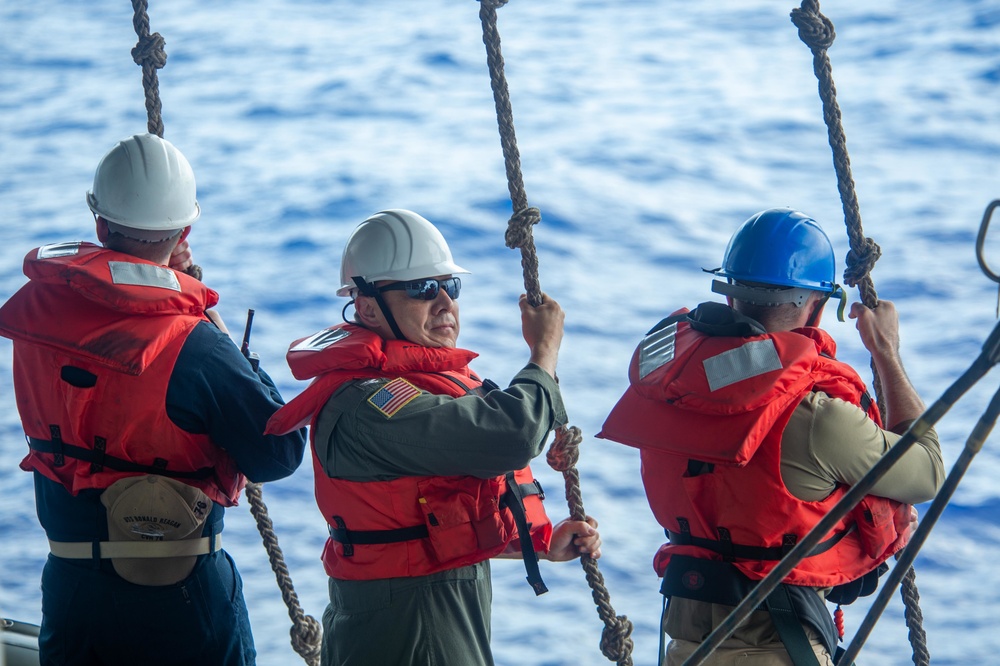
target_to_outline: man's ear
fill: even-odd
[[[355,299],[354,307],[357,315],[360,321],[367,326],[377,326],[378,322],[378,305],[374,298],[367,296],[363,296],[359,294]]]
[[[188,236],[191,230],[191,226],[189,225],[183,229],[183,231],[178,240],[178,244],[184,241]]]
[[[99,241],[102,245],[106,242],[110,234],[110,230],[106,221],[102,216],[95,216],[96,235]]]

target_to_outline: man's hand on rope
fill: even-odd
[[[594,518],[587,516],[586,522],[568,519],[564,519],[554,526],[549,552],[543,557],[551,561],[568,561],[576,559],[582,555],[586,555],[595,560],[601,557],[601,539],[597,529],[598,523]]]
[[[519,300],[522,323],[522,334],[531,352],[530,360],[554,377],[556,376],[556,367],[560,345],[563,337],[564,313],[557,302],[543,293],[541,303],[535,307],[530,305],[526,294],[522,294]]]

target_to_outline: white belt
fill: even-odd
[[[99,541],[100,559],[121,558],[164,558],[202,555],[222,548],[222,534],[217,534],[213,537],[202,537],[198,539],[170,541]],[[49,540],[50,552],[57,557],[69,559],[90,559],[94,557],[94,542],[58,542]]]

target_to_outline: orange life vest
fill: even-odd
[[[483,383],[467,366],[477,354],[459,348],[429,348],[405,341],[387,340],[359,326],[344,323],[293,343],[286,358],[295,378],[316,380],[271,417],[266,433],[284,433],[310,422],[317,502],[332,531],[322,556],[327,575],[344,580],[364,580],[425,575],[479,562],[520,546],[508,490],[520,490],[534,551],[547,552],[553,529],[529,467],[509,475],[485,479],[468,476],[409,476],[387,481],[354,482],[331,477],[322,465],[314,438],[316,417],[331,396],[344,383],[361,379],[402,377],[425,392],[460,397],[477,391]]]
[[[234,506],[246,481],[229,456],[205,436],[186,432],[174,425],[165,412],[167,386],[178,356],[188,335],[204,317],[204,310],[218,302],[217,294],[197,280],[160,265],[86,243],[65,243],[33,249],[25,258],[24,273],[30,280],[0,308],[0,335],[14,340],[13,376],[18,409],[31,450],[20,464],[25,471],[35,470],[75,495],[84,489],[104,489],[119,479],[140,474],[158,474],[173,477],[198,488],[222,506]]]
[[[777,563],[845,494],[848,488],[841,485],[824,500],[813,502],[797,499],[783,484],[780,471],[782,434],[797,404],[813,390],[861,406],[867,395],[861,378],[848,366],[834,359],[835,342],[818,327],[746,337],[711,336],[693,329],[683,309],[649,333],[634,354],[630,369],[630,386],[611,413],[598,436],[641,448],[642,478],[652,511],[671,539],[657,553],[653,566],[661,577],[672,554],[729,561],[750,579],[761,580]],[[827,535],[815,553],[801,561],[784,581],[794,585],[833,587],[856,579],[871,571],[906,544],[909,508],[900,502],[869,496]],[[877,408],[867,400],[866,413],[880,425]]]

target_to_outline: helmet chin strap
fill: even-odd
[[[846,294],[843,288],[839,285],[835,284],[832,291],[826,294],[817,302],[809,319],[806,325],[810,327],[814,326],[823,308],[831,297],[837,297],[840,301],[837,311],[837,317],[840,322],[845,322],[844,314],[846,303]]]
[[[406,340],[389,308],[378,289],[373,283],[366,282],[362,276],[356,276],[351,278],[357,286],[361,294],[367,296],[374,298],[396,339],[401,340]]]

